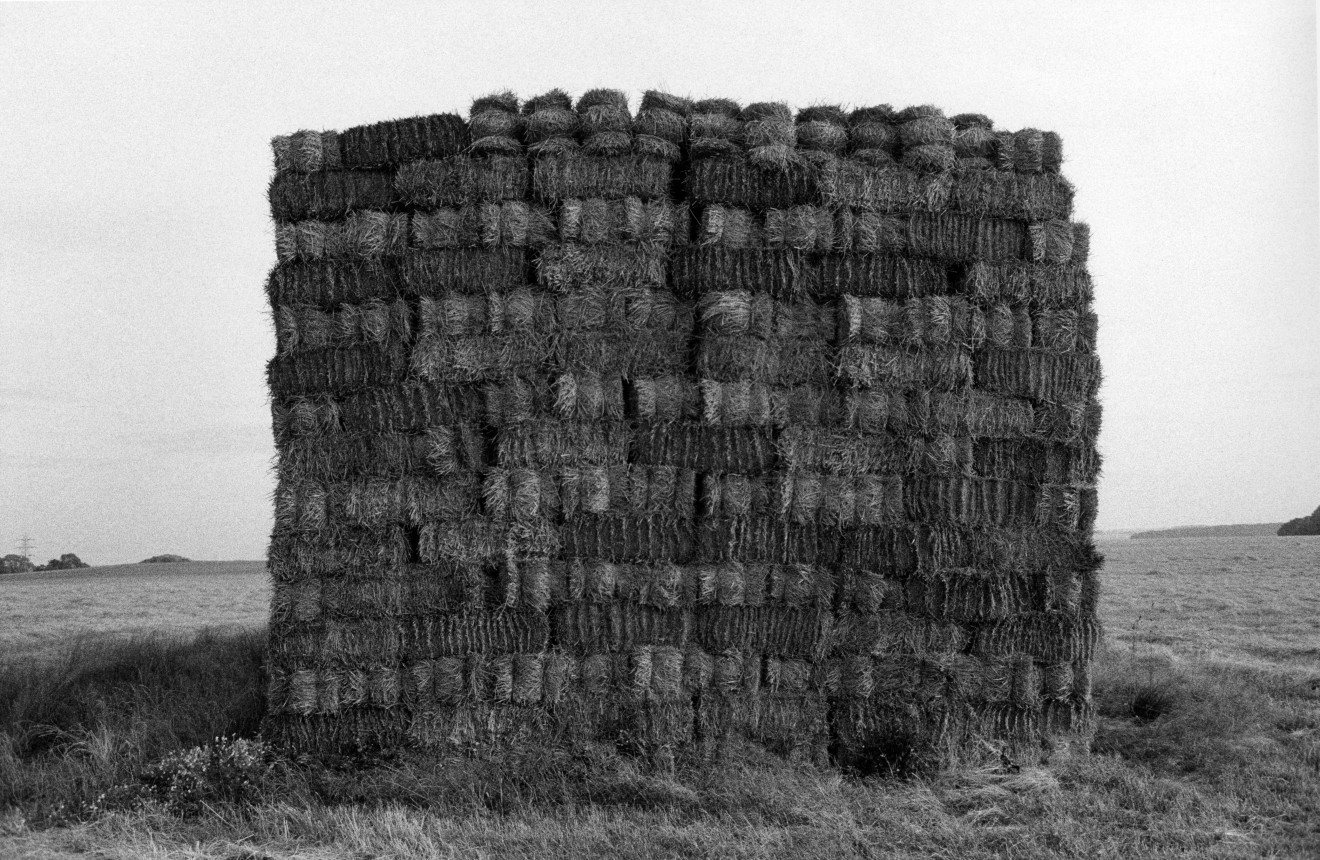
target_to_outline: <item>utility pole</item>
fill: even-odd
[[[20,549],[21,555],[30,562],[30,551],[35,548],[35,543],[26,533],[20,540],[16,546]]]

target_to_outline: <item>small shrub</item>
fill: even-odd
[[[209,805],[219,803],[243,804],[255,801],[268,789],[280,761],[269,746],[258,740],[223,736],[209,744],[172,752],[145,770],[135,785],[121,786],[104,795],[99,805],[103,807],[127,805],[153,800],[170,813],[185,816],[196,815]]]

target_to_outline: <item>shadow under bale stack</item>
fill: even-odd
[[[576,100],[557,90],[521,103],[509,93],[476,100],[468,121],[446,115],[275,139],[277,173],[270,190],[279,261],[267,284],[279,340],[269,371],[278,455],[268,734],[302,750],[610,739],[657,758],[715,754],[730,737],[748,738],[790,755],[909,767],[996,757],[1037,758],[1086,743],[1092,730],[1089,682],[1100,559],[1091,542],[1097,472],[1098,378],[1085,226],[1073,222],[1057,135],[998,131],[981,115],[946,117],[935,108],[803,109],[647,94],[634,117],[622,92],[595,89]]]

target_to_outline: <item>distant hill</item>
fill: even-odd
[[[1164,538],[1231,537],[1275,536],[1281,523],[1268,523],[1266,524],[1240,524],[1209,526],[1189,526],[1139,532],[1132,534],[1131,539]]]
[[[145,564],[150,563],[166,563],[189,562],[190,559],[174,554],[163,554],[144,559],[141,563]]]

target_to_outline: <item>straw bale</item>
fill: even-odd
[[[703,337],[696,354],[695,371],[704,381],[735,383],[746,380],[755,380],[760,384],[777,386],[828,385],[831,374],[828,358],[831,351],[827,343],[812,339],[774,339],[769,341],[755,337],[738,335],[710,335]]]
[[[849,150],[853,152],[873,150],[892,154],[896,152],[899,141],[894,112],[886,105],[875,108],[864,108],[853,111],[848,117]]]
[[[1028,576],[1019,572],[1003,572],[972,568],[955,568],[934,571],[926,575],[910,578],[904,582],[902,604],[910,612],[936,619],[979,622],[1012,617],[1027,607],[1035,607],[1041,603],[1039,586]]]
[[[648,377],[643,376],[631,379],[627,399],[627,411],[631,416],[648,421],[672,421],[699,416],[699,390],[696,384],[681,376],[670,376]]]
[[[748,210],[715,205],[710,205],[702,210],[698,227],[698,243],[703,246],[719,246],[731,248],[741,248],[758,247],[764,244],[763,228],[759,220]]]
[[[479,109],[475,103],[470,115],[469,128],[473,141],[477,142],[491,138],[506,138],[514,142],[520,141],[525,120],[518,114],[515,101],[513,109],[505,109],[509,106],[484,106]]]
[[[1069,263],[1073,257],[1074,229],[1072,224],[1063,220],[1050,220],[1031,224],[1029,228],[1030,248],[1030,259],[1035,262],[1057,263]]]
[[[594,558],[615,561],[683,561],[689,558],[694,548],[692,524],[689,519],[664,516],[633,517],[584,515],[577,518],[564,529],[562,551],[566,558]]]
[[[662,200],[646,201],[636,196],[620,199],[570,199],[562,201],[557,210],[559,239],[564,242],[580,242],[587,245],[632,242],[649,246],[683,245],[687,243],[689,234],[687,209]]]
[[[641,102],[639,112],[654,111],[664,111],[671,112],[680,116],[687,116],[695,110],[695,103],[692,99],[656,90],[647,90],[644,94]]]
[[[953,137],[955,151],[961,161],[968,159],[984,159],[989,167],[996,160],[997,138],[993,129],[993,124],[986,116],[975,114],[959,114],[953,118],[955,130]]]
[[[805,122],[799,121],[797,129],[798,146],[805,150],[813,150],[837,154],[844,150],[848,142],[848,131],[842,124],[828,121],[814,120]]]
[[[627,376],[661,376],[683,372],[688,364],[688,358],[682,351],[689,339],[684,331],[643,330],[623,338],[614,333],[578,336],[559,340],[555,349],[556,363],[567,370],[576,372],[612,369]]]
[[[579,129],[579,116],[572,110],[571,99],[561,90],[553,90],[547,94],[530,99],[522,106],[524,138],[528,143],[535,143],[557,137],[573,137]]]
[[[338,170],[342,165],[338,132],[301,130],[290,135],[273,137],[271,143],[276,173],[291,172],[307,173],[323,170]]]
[[[481,386],[480,392],[484,402],[484,420],[494,428],[543,418],[556,417],[556,399],[551,377],[539,374],[525,374],[502,380],[492,380]]]
[[[626,462],[630,435],[625,424],[615,421],[601,424],[599,418],[593,421],[581,421],[542,419],[498,428],[496,461],[513,467],[556,466],[615,465]],[[601,408],[600,415],[619,410]]]
[[[954,176],[922,174],[911,170],[871,166],[854,159],[840,159],[831,163],[818,179],[821,198],[829,204],[880,212],[907,213],[918,210],[937,212],[951,208],[951,191],[956,180]]]
[[[539,285],[556,292],[565,293],[589,287],[622,290],[664,286],[666,282],[666,256],[658,249],[610,246],[553,245],[544,249],[536,260],[536,278]]]
[[[895,476],[864,475],[856,476],[837,476],[802,470],[765,478],[751,478],[741,475],[711,476],[702,485],[702,515],[732,520],[749,517],[781,518],[803,523],[816,521],[839,528],[878,524],[902,519],[902,479]]]
[[[820,258],[819,283],[815,293],[823,298],[848,294],[861,297],[882,297],[896,299],[946,294],[950,292],[950,268],[935,261],[909,258],[892,254],[830,254]]]
[[[713,426],[685,421],[681,423],[651,423],[640,426],[632,441],[631,459],[639,463],[675,466],[705,472],[733,472],[747,474],[762,474],[776,467],[779,457],[773,433],[766,428],[751,426]]]
[[[1055,354],[1037,350],[1015,349],[985,349],[976,355],[976,377],[979,386],[987,390],[1028,398],[1039,401],[1059,402],[1094,396],[1100,383],[1099,361],[1093,354]]]
[[[399,299],[388,304],[377,299],[360,304],[343,304],[336,312],[325,312],[314,306],[300,305],[276,306],[274,313],[276,331],[277,355],[286,356],[295,352],[320,349],[332,346],[349,346],[361,344],[383,344],[394,339],[406,343],[411,340],[411,313],[407,304]]]
[[[1043,158],[1044,138],[1041,131],[1034,129],[1025,129],[1014,133],[1013,138],[1012,156],[1014,169],[1021,173],[1040,173],[1043,169]]]
[[[946,118],[937,109],[924,115],[904,120],[900,113],[897,127],[900,143],[904,150],[927,145],[947,145],[952,144],[955,127],[953,121]]]
[[[1028,655],[1043,662],[1071,662],[1092,659],[1099,637],[1100,624],[1092,619],[1075,619],[1055,613],[1025,613],[1010,619],[1000,620],[978,627],[972,647],[974,654],[984,657],[1018,654]]]
[[[276,227],[276,249],[280,261],[360,258],[374,258],[387,255],[395,256],[403,252],[407,245],[408,215],[367,210],[354,212],[341,221],[329,221],[309,220],[281,225]]]
[[[915,351],[907,348],[865,344],[846,344],[840,349],[838,373],[841,379],[855,386],[868,388],[879,386],[955,391],[970,388],[973,381],[972,351],[958,346],[931,346]]]
[[[737,116],[742,112],[742,106],[734,100],[723,98],[709,98],[695,101],[691,113],[698,114],[705,114],[710,113]]]
[[[494,202],[527,198],[530,190],[530,169],[526,159],[499,155],[487,158],[457,156],[440,160],[419,161],[400,166],[393,179],[398,194],[407,205],[422,208],[434,208],[442,206],[461,206],[481,202]]]
[[[908,220],[907,248],[913,255],[950,260],[998,260],[1029,259],[1035,252],[1035,242],[1028,242],[1028,228],[1021,221],[993,218],[982,218],[952,213],[940,214],[917,213]]]
[[[674,161],[680,153],[679,145],[685,141],[687,132],[687,116],[691,111],[691,102],[649,90],[643,98],[641,107],[631,127],[637,146],[642,147],[642,139],[673,145]]]
[[[533,192],[539,198],[548,202],[572,198],[613,198],[638,197],[646,199],[662,199],[667,197],[674,169],[667,161],[635,155],[599,155],[584,154],[536,158],[533,164]]]
[[[602,287],[593,284],[584,286],[573,293],[549,298],[554,305],[558,325],[566,332],[611,332],[617,334],[646,330],[657,331],[667,330],[685,334],[691,333],[694,323],[694,310],[691,303],[679,300],[670,292],[647,287],[623,288]]]
[[[741,153],[743,137],[742,128],[743,124],[735,115],[719,112],[703,112],[698,109],[688,119],[689,152],[694,161],[715,157],[736,155]]]
[[[743,158],[723,157],[710,157],[692,163],[685,181],[685,193],[694,202],[720,203],[759,211],[775,208],[784,208],[816,202],[818,198],[818,183],[815,171],[796,163],[785,164],[782,169],[765,169],[755,166]]]
[[[354,304],[375,299],[390,300],[403,294],[404,286],[396,268],[381,260],[362,261],[295,261],[278,265],[270,273],[266,286],[267,297],[272,308],[283,305],[308,305],[330,310],[344,303]]]
[[[488,94],[475,99],[472,103],[470,109],[470,114],[475,116],[486,111],[492,111],[515,114],[520,110],[520,102],[517,96],[513,92],[506,90]]]
[[[529,335],[553,330],[557,322],[553,298],[524,287],[504,292],[490,292],[484,295],[475,295],[456,293],[443,294],[438,298],[422,297],[416,307],[421,333],[459,337],[485,334],[518,333]]]
[[[993,437],[1018,437],[1031,435],[1036,427],[1036,417],[1030,402],[979,391],[951,392],[893,392],[882,389],[863,389],[848,392],[845,405],[846,426],[870,434],[926,432]]]
[[[638,134],[633,137],[632,144],[633,152],[640,156],[650,159],[665,161],[675,164],[682,160],[682,150],[679,144],[651,135]]]
[[[1098,320],[1092,311],[1080,311],[1071,308],[1055,309],[1045,308],[1032,315],[1032,343],[1042,349],[1057,352],[1095,352]]]
[[[1090,226],[1084,223],[1074,222],[1072,226],[1072,254],[1069,261],[1079,266],[1084,266],[1089,259],[1090,243]]]
[[[913,444],[909,440],[890,434],[874,437],[860,437],[830,429],[799,427],[787,427],[780,435],[778,442],[786,469],[793,471],[807,469],[835,475],[856,476],[872,473],[898,473],[909,471],[914,458]]]
[[[935,296],[909,299],[901,302],[881,298],[844,295],[838,307],[838,336],[843,341],[863,343],[921,345],[954,345],[974,348],[981,345],[987,336],[985,314],[981,307],[972,305],[961,297]]]
[[[429,116],[390,121],[350,128],[339,134],[343,166],[348,169],[394,164],[426,158],[441,158],[461,154],[470,143],[468,125],[458,116],[450,113]]]
[[[697,306],[702,332],[714,335],[748,335],[763,339],[777,338],[833,341],[836,336],[836,309],[807,300],[796,302],[779,301],[768,295],[738,290],[713,292],[703,295]]]
[[[323,393],[340,393],[366,387],[386,385],[403,380],[407,372],[406,354],[402,345],[395,343],[383,347],[348,347],[340,349],[327,349],[274,358],[267,366],[268,381],[272,394],[278,398]]]
[[[1040,487],[1029,483],[1005,480],[923,476],[908,481],[904,487],[904,505],[909,518],[926,522],[949,522],[998,527],[1019,527],[1036,522],[1041,496]]]
[[[624,141],[630,140],[633,121],[625,94],[617,90],[598,89],[589,91],[580,98],[576,108],[580,121],[580,130],[585,144],[589,146],[603,135],[620,135]]]
[[[411,239],[414,246],[423,249],[446,249],[468,247],[538,247],[548,242],[552,236],[553,222],[549,214],[522,201],[506,201],[498,203],[491,202],[461,207],[444,207],[431,212],[416,212],[411,219]]]
[[[764,229],[765,243],[772,248],[782,248],[806,251],[830,251],[835,242],[833,213],[823,207],[809,206],[798,206],[787,209],[770,209],[764,215]]]
[[[471,293],[483,293],[489,290],[505,290],[517,288],[526,282],[526,259],[522,248],[502,245],[494,248],[447,248],[409,251],[403,254],[395,276],[401,281],[404,294],[420,296],[437,296],[448,292]]]
[[[343,393],[337,399],[316,401],[305,398],[292,402],[289,435],[319,439],[342,433],[384,434],[397,433],[425,433],[434,426],[448,426],[472,419],[483,407],[482,391],[474,386],[432,386],[419,384],[414,381],[404,385],[370,388]]]
[[[840,534],[834,529],[820,529],[813,523],[795,523],[767,517],[747,517],[734,520],[704,519],[698,522],[698,551],[702,558],[712,561],[740,561],[754,563],[831,564],[836,556]]]
[[[332,171],[328,172],[304,173],[287,172],[276,176],[269,186],[268,195],[272,216],[277,224],[313,219],[327,220],[344,217],[352,211],[362,209],[391,210],[397,203],[391,175],[383,171]]]
[[[940,173],[952,170],[957,162],[956,154],[951,144],[925,144],[916,146],[904,147],[901,157],[901,164],[906,168],[922,173]]]
[[[966,267],[962,272],[953,290],[981,300],[1005,300],[1027,302],[1044,307],[1067,307],[1082,308],[1093,300],[1093,285],[1090,277],[1081,265],[1074,263],[1055,265],[1014,262],[990,263],[977,261]]]
[[[780,103],[757,103],[744,108],[739,117],[742,122],[741,137],[748,150],[746,164],[767,168],[785,169],[798,163],[795,150],[797,141],[796,129],[789,107]]]
[[[1088,468],[1098,472],[1100,461],[1094,447],[1099,431],[1103,410],[1101,404],[1093,397],[1071,400],[1058,403],[1041,403],[1034,406],[1034,424],[1032,433],[1036,438],[1065,446],[1076,456],[1084,458],[1082,462],[1090,464]]]
[[[547,362],[553,353],[553,347],[547,338],[529,339],[525,333],[510,332],[497,335],[458,337],[426,332],[417,339],[411,354],[410,370],[417,378],[434,383],[471,383],[505,378],[512,374],[533,372]]]
[[[816,425],[831,422],[840,407],[833,391],[825,387],[808,385],[788,386],[774,386],[747,380],[722,381],[703,379],[700,383],[702,417],[706,423],[717,426],[767,426],[784,427],[793,424]]]
[[[800,252],[768,249],[733,249],[722,247],[710,247],[687,250],[678,249],[671,256],[672,285],[676,295],[695,298],[707,292],[723,290],[741,290],[767,293],[776,298],[788,299],[809,297],[818,293],[819,271],[813,260]]]
[[[778,608],[735,606],[704,606],[694,614],[691,636],[693,642],[715,656],[711,686],[718,696],[757,692],[762,678],[762,653],[795,660],[810,659],[821,644],[828,626],[829,611],[812,608]]]
[[[965,173],[952,179],[949,206],[952,210],[972,214],[1036,221],[1050,219],[1067,219],[1072,213],[1074,190],[1071,184],[1057,174],[1021,174],[993,171],[982,174]]]
[[[846,148],[849,138],[847,124],[847,117],[839,107],[822,105],[800,110],[796,116],[798,146],[805,150],[814,150],[832,153],[840,153]]]
[[[613,157],[626,155],[633,151],[633,136],[627,131],[602,131],[591,135],[582,143],[581,148],[582,153],[589,156]],[[662,157],[666,160],[673,161],[671,149],[665,148]]]

